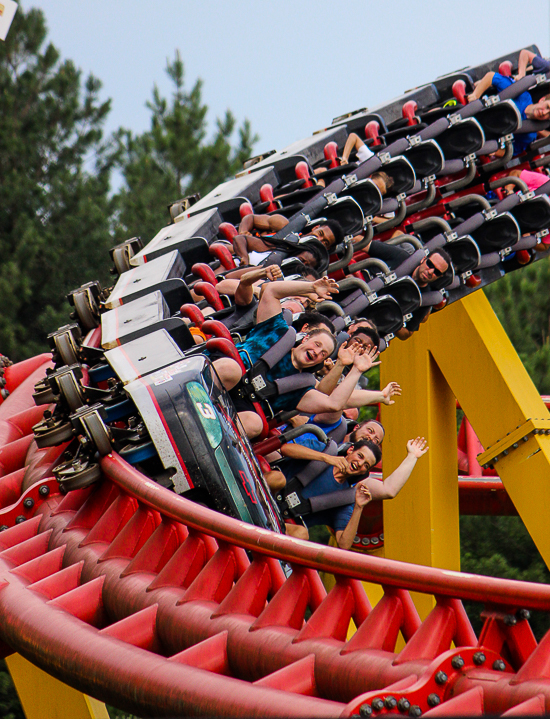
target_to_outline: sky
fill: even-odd
[[[208,105],[210,126],[230,108],[240,124],[247,117],[259,138],[255,152],[280,149],[330,124],[333,118],[350,111],[388,101],[411,88],[430,82],[437,76],[487,61],[535,42],[544,56],[550,53],[550,21],[549,0],[398,0],[342,0],[338,3],[326,0],[234,0],[230,2],[203,0],[19,0],[21,8],[40,7],[46,18],[49,39],[60,51],[63,59],[71,59],[86,77],[90,72],[103,82],[102,99],[112,98],[112,109],[104,129],[108,133],[122,126],[141,133],[150,127],[150,112],[146,107],[155,83],[167,98],[173,89],[164,69],[178,49],[185,64],[187,90],[200,77],[203,81],[203,101]]]

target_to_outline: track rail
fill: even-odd
[[[40,450],[29,440],[34,414],[31,391],[45,364],[41,363],[0,408],[2,522],[11,527],[0,534],[0,609],[4,618],[0,628],[4,654],[16,651],[60,679],[89,694],[139,714],[247,716],[342,716],[399,713],[405,715],[475,713],[503,713],[512,708],[533,714],[550,710],[549,634],[538,645],[528,623],[528,609],[550,610],[550,587],[463,574],[385,560],[292,539],[229,518],[189,502],[144,477],[115,454],[102,458],[103,482],[61,497],[48,473],[63,449]],[[483,629],[477,638],[461,604],[464,599],[485,604]],[[409,592],[433,595],[434,608],[425,620],[420,621]],[[383,598],[371,609],[362,581],[382,585]],[[318,572],[334,574],[335,584],[327,594]],[[350,621],[359,629],[348,639]]]

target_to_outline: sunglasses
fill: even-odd
[[[432,270],[437,277],[441,277],[445,274],[446,270],[444,271],[439,270],[429,258],[426,259],[426,264],[428,268]]]

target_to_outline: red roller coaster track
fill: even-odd
[[[550,587],[474,576],[389,561],[291,539],[229,518],[181,498],[146,478],[115,454],[102,458],[103,482],[62,496],[49,474],[63,447],[39,451],[32,440],[31,428],[39,411],[32,403],[32,388],[45,369],[46,355],[10,368],[6,377],[11,396],[0,408],[0,523],[10,527],[1,533],[0,634],[4,656],[15,651],[75,688],[141,715],[305,716],[438,715],[497,713],[538,715],[550,710],[550,633],[538,645],[528,623],[529,610],[550,609]],[[464,599],[485,604],[483,629],[477,638],[462,605]],[[411,590],[434,596],[433,612],[421,623],[410,596]],[[375,582],[383,587],[383,598],[372,610],[361,581]],[[337,582],[327,594],[318,572],[333,573]],[[359,628],[348,641],[350,619]]]

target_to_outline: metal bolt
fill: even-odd
[[[536,427],[533,431],[533,435],[538,435],[539,431]]]
[[[397,702],[397,707],[400,712],[405,713],[410,709],[410,704],[409,700],[404,697],[403,697]]]
[[[508,614],[504,616],[504,624],[507,626],[515,626],[517,622],[516,616]]]
[[[478,666],[482,664],[486,661],[486,657],[483,652],[476,652],[473,656],[473,660],[474,664],[478,665]]]
[[[389,709],[393,709],[397,706],[397,702],[395,698],[392,696],[387,696],[385,699],[384,703],[386,708]]]
[[[8,526],[4,524],[0,526],[0,532],[2,532],[8,529]]]
[[[441,700],[439,696],[435,693],[430,693],[427,698],[427,702],[430,707],[434,707],[438,705],[439,704]]]
[[[505,663],[502,659],[498,659],[494,661],[493,665],[493,669],[497,671],[505,671],[506,667]]]
[[[29,497],[24,500],[23,505],[26,509],[32,509],[34,506],[34,500],[31,498]]]
[[[409,716],[414,718],[418,718],[422,716],[422,712],[421,708],[417,705],[414,705],[410,707],[409,712]]]
[[[528,620],[530,617],[530,611],[527,609],[523,608],[518,610],[517,615],[518,619],[523,620]]]
[[[515,443],[513,443],[512,447],[515,449],[517,449],[519,445],[518,444],[516,441]]]
[[[24,515],[20,515],[16,517],[15,522],[17,524],[19,524],[25,521],[26,521],[26,517],[22,516]]]
[[[370,705],[371,704],[365,703],[361,705],[359,709],[359,713],[361,717],[370,717],[372,714],[372,709]]]
[[[276,501],[282,501],[282,495],[278,494],[280,495],[277,495],[276,499],[278,500]]]
[[[380,698],[374,698],[371,705],[374,711],[381,711],[384,707],[384,701]]]
[[[509,450],[508,449],[504,449],[502,454],[505,456],[507,456],[509,452]]]
[[[527,442],[528,440],[528,436],[525,436],[522,438],[524,442]]]
[[[50,491],[49,487],[46,485],[42,485],[41,487],[40,485],[38,492],[40,496],[45,497],[49,495]]]
[[[456,655],[458,656],[453,657],[451,661],[451,665],[454,669],[458,670],[462,668],[463,667],[465,663],[463,659],[460,655]]]
[[[442,671],[438,671],[435,676],[435,682],[440,685],[444,684],[448,681],[448,677],[446,673]]]

